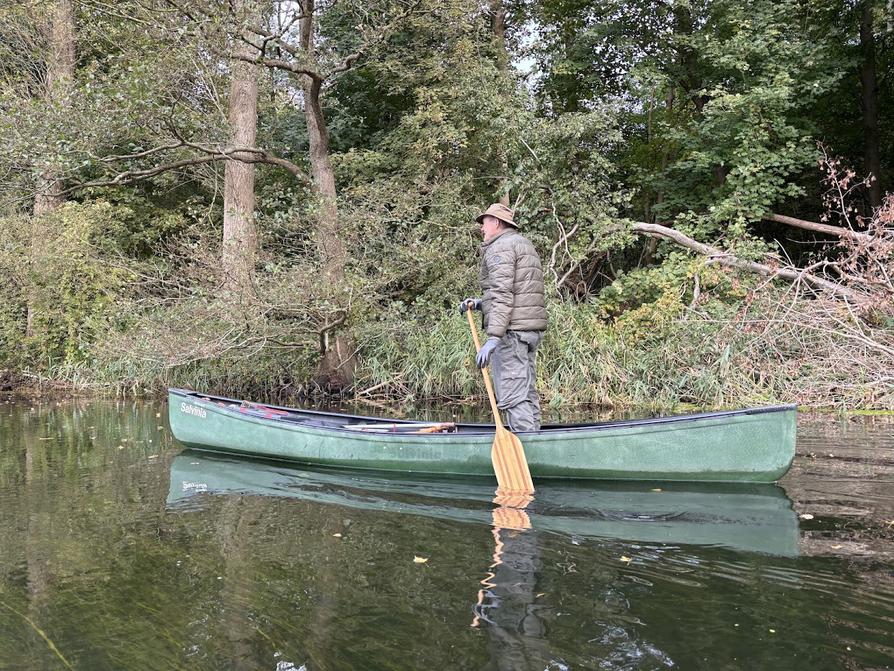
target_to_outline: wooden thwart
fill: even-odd
[[[359,431],[377,433],[401,433],[422,434],[437,433],[456,430],[455,423],[451,422],[442,422],[440,423],[382,423],[348,424],[343,425],[343,428]]]
[[[497,494],[503,496],[521,496],[533,494],[534,488],[527,461],[520,439],[503,427],[492,384],[487,368],[481,368],[496,427],[496,432],[491,454],[498,485]],[[482,349],[470,310],[465,310],[477,352]]]

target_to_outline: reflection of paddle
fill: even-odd
[[[497,495],[514,496],[530,496],[535,491],[522,445],[519,438],[504,428],[496,402],[491,380],[487,368],[481,368],[495,422],[496,432],[491,455],[494,469],[498,483]],[[466,313],[477,352],[481,347],[470,309]]]

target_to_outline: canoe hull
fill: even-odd
[[[772,408],[582,426],[520,434],[533,478],[770,482],[778,480],[790,467],[795,451],[796,410],[793,405]],[[494,434],[484,426],[450,434],[409,434],[367,433],[306,422],[284,422],[277,418],[241,412],[239,403],[179,390],[169,390],[169,417],[173,435],[184,445],[196,449],[290,461],[309,465],[411,473],[493,476],[490,452]]]

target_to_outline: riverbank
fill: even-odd
[[[840,412],[894,412],[894,328],[846,319],[821,298],[786,298],[784,293],[766,289],[749,300],[703,302],[695,308],[676,297],[675,302],[643,305],[612,318],[606,303],[578,304],[556,301],[549,303],[550,327],[538,353],[538,386],[544,408],[648,409],[651,413],[795,403],[804,408]],[[263,346],[218,348],[219,332],[236,324],[195,325],[191,331],[179,330],[166,323],[108,335],[88,348],[89,359],[49,366],[26,360],[0,369],[0,388],[22,395],[66,394],[147,397],[163,395],[169,386],[197,389],[220,395],[284,404],[360,403],[411,406],[438,403],[477,403],[483,392],[467,324],[452,311],[439,311],[433,317],[420,308],[418,313],[405,312],[399,321],[359,320],[353,332],[357,347],[353,383],[344,389],[322,385],[316,377],[318,354],[310,344],[284,349],[270,342]],[[252,326],[262,338],[264,324]]]

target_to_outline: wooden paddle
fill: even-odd
[[[498,483],[497,496],[519,497],[519,501],[524,499],[529,500],[534,491],[534,487],[522,445],[518,437],[503,427],[492,384],[487,368],[481,369],[495,422],[496,432],[491,454],[494,469]],[[466,313],[477,353],[481,348],[477,331],[472,316],[472,309],[467,309]]]

